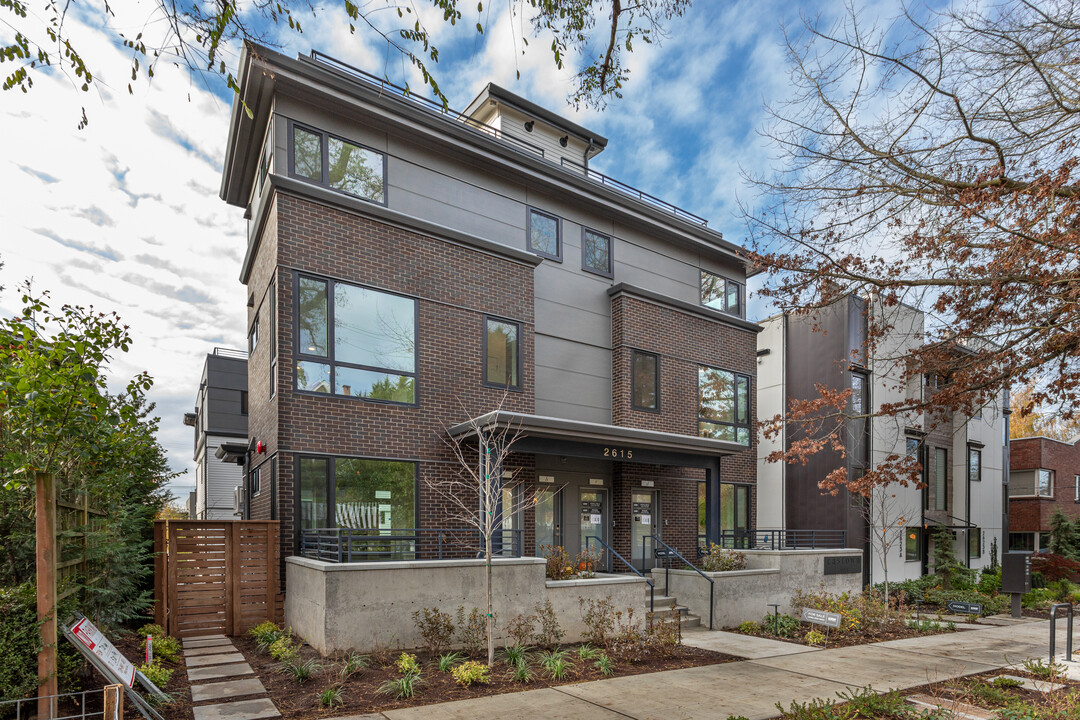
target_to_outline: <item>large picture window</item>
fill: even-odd
[[[546,258],[561,262],[562,258],[561,233],[560,222],[558,217],[530,207],[527,212],[527,243],[529,251]]]
[[[336,281],[300,276],[297,287],[297,347],[296,389],[305,392],[333,394],[403,404],[416,404],[416,303],[413,299]]]
[[[315,129],[292,125],[290,171],[291,175],[331,189],[385,205],[385,154]]]
[[[348,528],[373,531],[389,535],[395,530],[410,530],[416,527],[416,463],[406,462],[337,457],[333,458],[300,458],[300,527],[304,529],[327,528]]]
[[[485,316],[484,355],[484,384],[495,387],[511,389],[521,389],[521,363],[520,343],[521,329],[518,323]]]
[[[705,366],[699,366],[699,432],[701,436],[733,442],[750,446],[750,380],[748,376]]]
[[[638,410],[659,411],[660,403],[660,360],[657,354],[634,350],[632,354],[632,407]]]
[[[970,481],[981,481],[982,477],[981,468],[982,470],[981,455],[981,450],[977,448],[968,447],[968,476]]]
[[[700,275],[701,285],[700,301],[703,306],[741,317],[744,315],[743,285],[735,281],[702,270]]]

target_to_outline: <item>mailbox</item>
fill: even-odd
[[[1002,591],[1008,593],[1025,593],[1031,591],[1031,563],[1032,553],[1009,552],[1002,555]]]

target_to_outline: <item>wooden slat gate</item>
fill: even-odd
[[[212,634],[241,635],[265,619],[280,623],[283,607],[280,591],[279,555],[279,529],[277,521],[239,521],[159,520],[155,522],[155,621],[176,638]]]

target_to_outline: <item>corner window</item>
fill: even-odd
[[[612,246],[613,242],[610,236],[596,232],[587,228],[582,228],[582,270],[610,278],[613,277]]]
[[[540,256],[560,262],[562,261],[561,230],[559,218],[555,216],[529,207],[527,217],[527,240],[528,250]]]
[[[982,554],[981,529],[977,527],[970,527],[968,530],[968,558],[979,558]]]
[[[700,275],[701,283],[700,301],[702,305],[723,312],[742,317],[744,314],[743,285],[737,282],[703,270]]]
[[[290,175],[344,193],[385,205],[385,154],[320,131],[294,124],[291,129]]]
[[[922,528],[912,527],[906,528],[905,543],[905,561],[910,562],[921,561],[922,536]]]
[[[705,366],[699,366],[699,436],[735,442],[746,446],[750,446],[750,380],[748,376]]]
[[[485,316],[484,353],[484,385],[509,389],[521,389],[521,380],[520,325],[513,322]]]
[[[305,392],[332,394],[402,404],[416,404],[416,302],[412,299],[340,282],[301,276],[298,281],[297,298],[297,342],[296,389]]]
[[[395,530],[412,530],[416,527],[415,514],[417,476],[415,463],[339,457],[335,458],[300,458],[300,528],[307,529],[339,527],[373,531],[371,535],[386,536],[366,547],[358,537],[349,549],[362,560],[365,553],[376,554],[376,550],[396,554],[413,551],[412,538],[406,538],[400,543],[389,540]]]
[[[1038,495],[1045,497],[1053,497],[1053,470],[1041,469],[1037,473],[1038,483]]]
[[[969,481],[981,481],[981,450],[976,448],[968,448],[968,475]]]
[[[1009,490],[1010,497],[1053,497],[1053,471],[1048,469],[1037,469],[1033,470],[1016,470],[1010,471]]]
[[[660,399],[660,360],[657,354],[633,350],[632,355],[632,408],[637,410],[658,411]]]

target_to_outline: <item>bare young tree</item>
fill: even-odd
[[[765,132],[778,150],[776,174],[750,177],[761,192],[759,207],[744,209],[754,260],[771,274],[764,293],[786,311],[803,312],[825,307],[848,294],[870,297],[883,308],[913,305],[929,312],[924,339],[911,353],[901,382],[934,377],[928,392],[874,408],[876,416],[957,411],[970,415],[984,405],[998,405],[1010,384],[1036,383],[1029,403],[1057,406],[1066,419],[1076,414],[1080,395],[1080,189],[1075,180],[1080,116],[1080,4],[1077,0],[1014,0],[987,4],[972,2],[922,16],[907,12],[885,30],[864,27],[853,6],[842,23],[827,31],[808,21],[801,33],[787,35],[794,97],[771,108],[772,122]],[[823,387],[819,397],[807,399],[787,412],[788,426],[805,422],[811,441],[773,459],[799,463],[842,437],[842,421],[815,428],[827,415],[845,420],[850,391]],[[891,333],[890,312],[868,317],[867,353]],[[885,472],[872,477],[876,485],[887,485],[901,476]]]
[[[446,427],[440,437],[456,459],[453,475],[424,475],[424,487],[444,501],[449,508],[448,517],[475,531],[476,547],[485,559],[484,583],[488,665],[494,661],[494,623],[492,587],[492,563],[495,544],[516,543],[516,537],[506,538],[505,523],[507,517],[515,517],[525,509],[535,507],[557,488],[528,488],[519,468],[511,468],[508,461],[514,450],[514,444],[524,436],[516,426],[497,423],[505,398],[505,394],[495,410],[479,417],[467,413],[468,432],[451,436]]]
[[[871,489],[869,496],[863,496],[859,511],[867,525],[871,538],[871,548],[883,572],[884,594],[886,601],[889,597],[889,578],[888,561],[891,551],[897,543],[903,540],[907,528],[906,524],[909,519],[916,516],[915,510],[903,503],[899,495],[900,487],[886,486]]]

